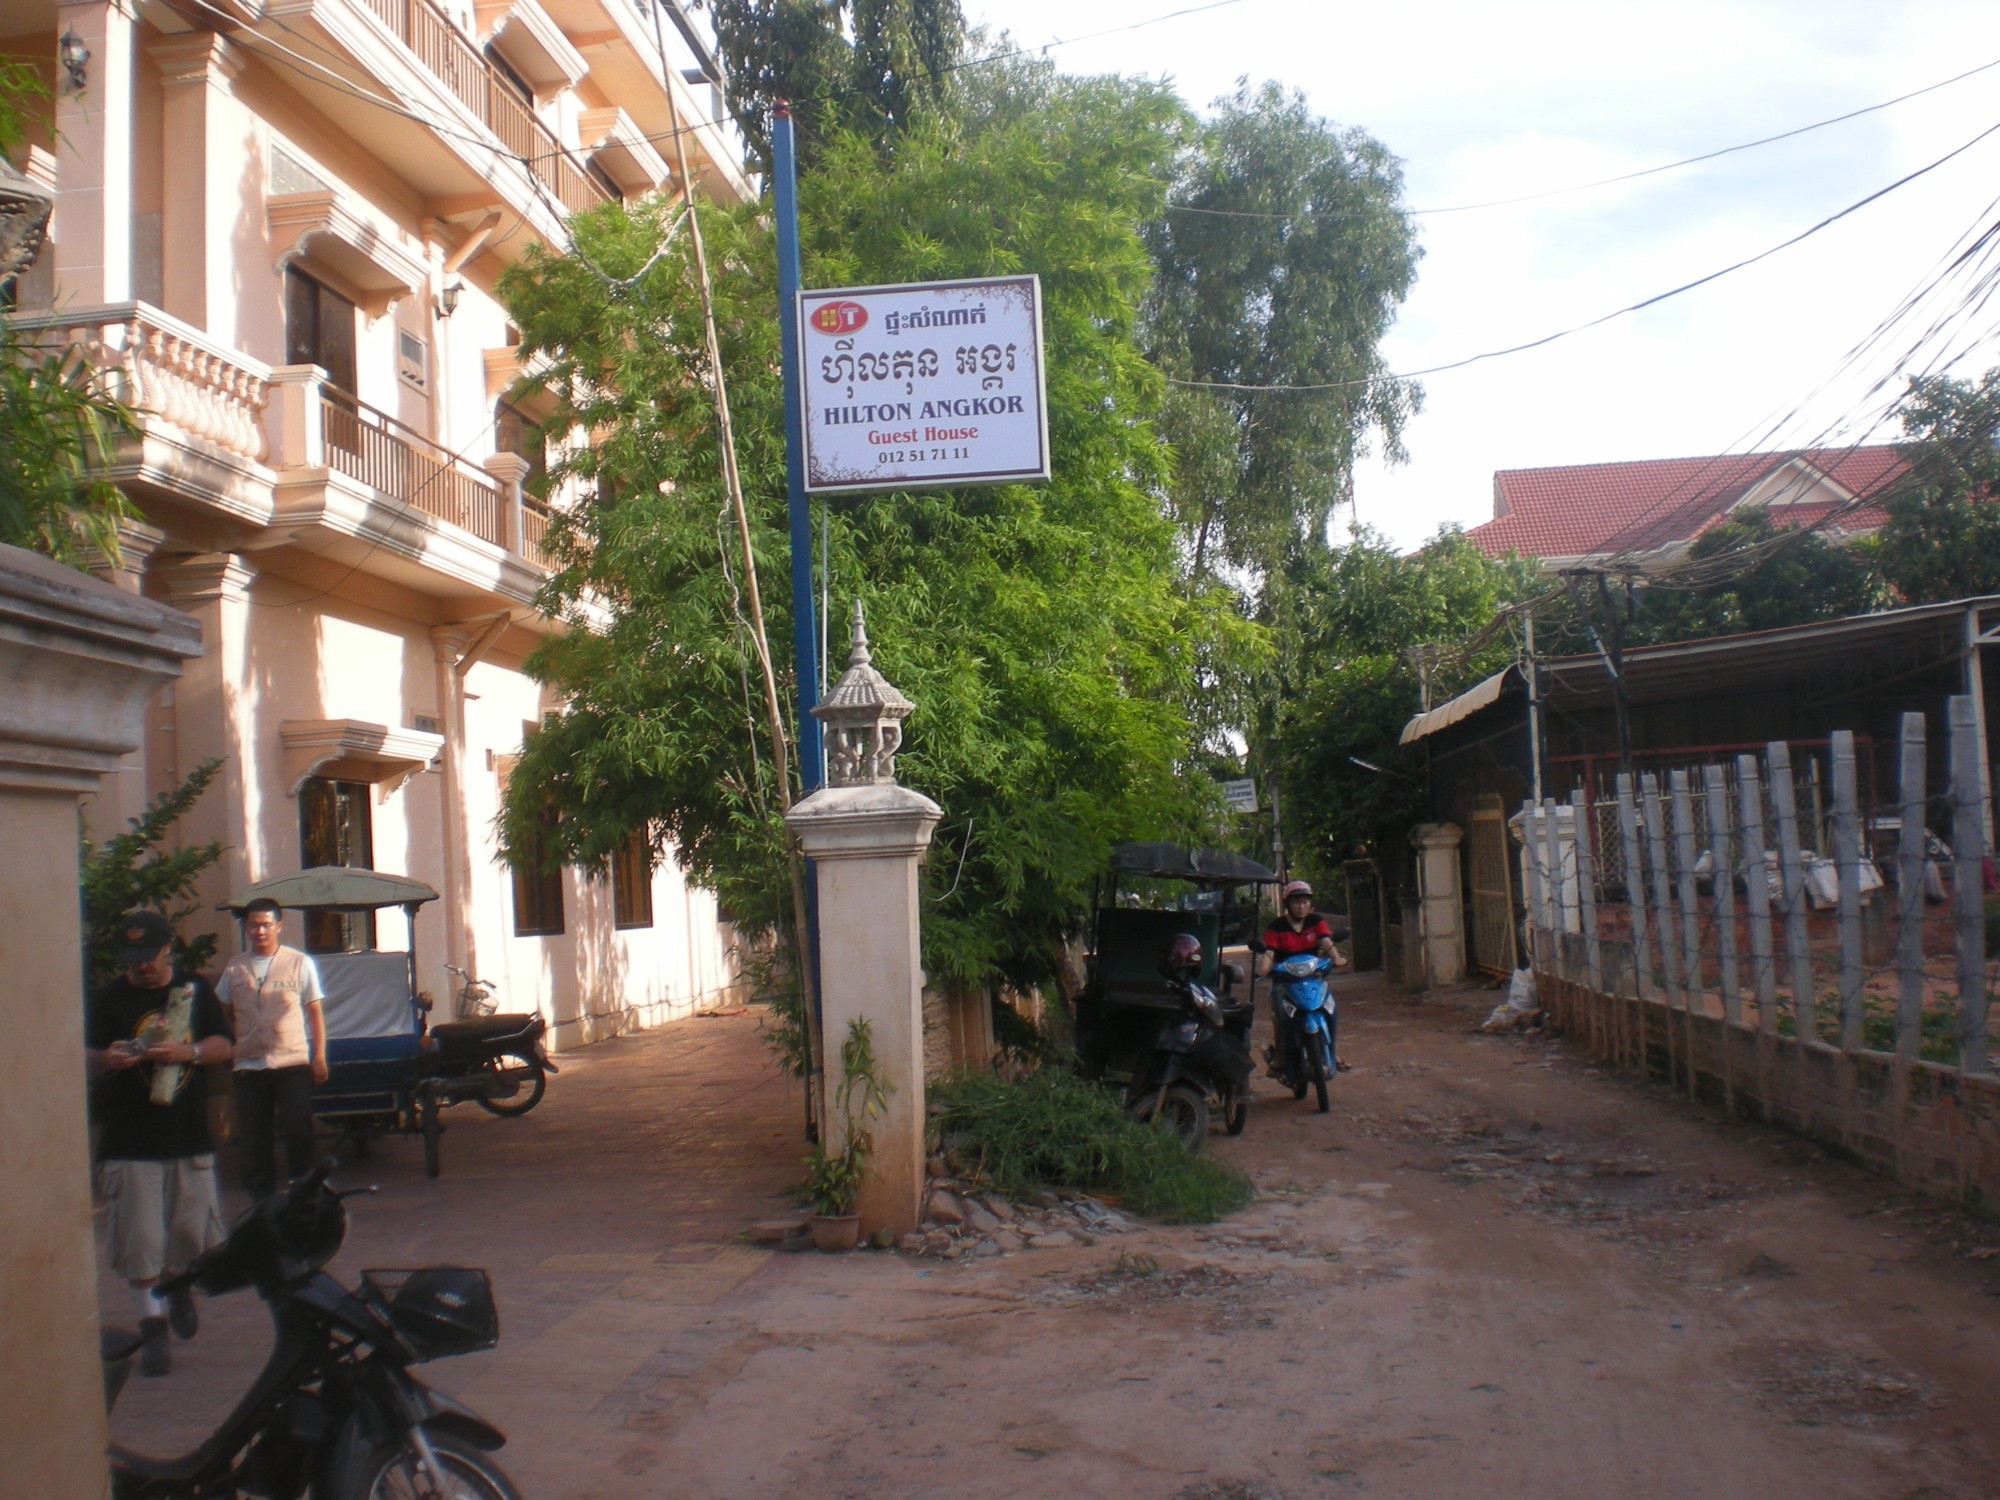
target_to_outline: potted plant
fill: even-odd
[[[832,1253],[854,1249],[860,1232],[855,1206],[873,1144],[868,1122],[882,1115],[889,1092],[872,1049],[872,1028],[866,1018],[852,1018],[841,1049],[842,1079],[831,1100],[842,1121],[841,1149],[829,1153],[824,1138],[805,1159],[807,1174],[801,1190],[816,1249]]]

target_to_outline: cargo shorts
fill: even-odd
[[[100,1188],[106,1200],[111,1260],[116,1274],[131,1283],[156,1280],[166,1268],[181,1269],[224,1237],[213,1154],[202,1155],[158,1160],[108,1159],[100,1165]]]

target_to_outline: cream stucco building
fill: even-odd
[[[230,846],[208,894],[315,863],[358,863],[419,877],[446,894],[420,921],[421,979],[443,1000],[449,960],[497,984],[505,1009],[541,1008],[559,1047],[685,1012],[732,982],[729,935],[709,895],[631,859],[610,879],[520,877],[496,861],[492,822],[522,731],[551,706],[521,664],[549,623],[533,607],[546,514],[522,489],[545,457],[534,410],[511,400],[520,372],[494,278],[531,245],[563,246],[565,216],[611,198],[683,190],[673,165],[683,144],[694,191],[731,201],[748,195],[699,14],[664,0],[0,0],[0,49],[42,70],[53,107],[24,168],[56,191],[50,242],[13,289],[16,324],[81,346],[144,415],[116,475],[145,518],[130,532],[117,582],[196,618],[205,650],[149,710],[146,748],[98,799],[91,822],[108,831],[209,755],[225,766],[186,832]],[[378,943],[402,948],[401,917],[384,914]],[[335,947],[363,935],[329,928],[311,939]]]

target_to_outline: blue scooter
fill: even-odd
[[[1333,965],[1330,958],[1312,954],[1297,954],[1276,963],[1272,969],[1275,1003],[1286,1020],[1286,1035],[1281,1052],[1272,1059],[1282,1081],[1292,1089],[1294,1099],[1303,1099],[1309,1086],[1315,1091],[1318,1112],[1329,1111],[1329,1081],[1336,1070],[1336,1004],[1326,977]]]

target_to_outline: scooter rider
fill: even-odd
[[[1314,894],[1309,882],[1294,879],[1283,887],[1280,913],[1264,932],[1255,959],[1257,975],[1268,975],[1276,962],[1307,952],[1330,958],[1335,968],[1347,967],[1347,959],[1336,949],[1334,933],[1324,917],[1314,909]],[[1267,1055],[1269,1077],[1279,1077],[1278,1061],[1287,1053],[1286,1020],[1276,984],[1272,986],[1272,1003],[1274,1048]],[[1336,1059],[1336,1068],[1346,1072],[1348,1065]]]

